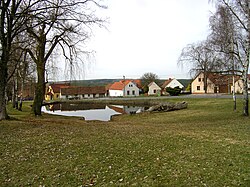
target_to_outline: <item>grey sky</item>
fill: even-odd
[[[107,0],[108,9],[101,12],[102,16],[109,17],[110,22],[107,26],[108,30],[102,29],[93,30],[94,34],[88,47],[96,51],[95,58],[95,62],[87,66],[85,73],[85,79],[112,78],[122,78],[124,74],[128,78],[139,78],[143,73],[150,72],[156,73],[160,78],[165,79],[170,77],[181,78],[188,78],[188,69],[182,69],[177,66],[177,60],[183,47],[190,43],[197,42],[206,39],[209,30],[208,23],[209,16],[213,6],[207,0],[129,0]]]

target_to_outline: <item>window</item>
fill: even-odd
[[[200,86],[197,86],[197,90],[200,90]]]
[[[132,93],[132,95],[135,95],[135,90],[133,90]]]
[[[154,89],[153,91],[155,95],[156,91],[156,90]]]
[[[201,78],[198,78],[198,82],[201,82]]]
[[[128,95],[130,95],[130,91],[128,89],[127,94]]]

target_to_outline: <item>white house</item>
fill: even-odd
[[[161,92],[161,87],[158,86],[155,82],[151,82],[148,86],[149,89],[148,94],[149,95],[159,95]]]
[[[173,88],[178,87],[182,89],[183,88],[185,87],[176,79],[174,77],[173,79],[169,78],[170,79],[166,80],[162,86],[163,89],[166,89],[168,87]]]
[[[109,96],[111,97],[115,97],[132,96],[139,96],[139,89],[136,84],[136,83],[131,80],[121,80],[123,81],[116,82],[112,84],[109,88]]]

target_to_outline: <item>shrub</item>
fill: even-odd
[[[166,92],[167,92],[172,96],[176,96],[180,94],[181,90],[182,89],[178,87],[180,86],[178,86],[174,88],[168,87],[166,88]]]

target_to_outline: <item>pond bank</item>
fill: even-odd
[[[109,99],[93,99],[75,100],[67,100],[49,101],[45,101],[43,104],[43,106],[47,105],[65,103],[71,103],[75,104],[86,103],[98,104],[115,105],[131,105],[142,106],[146,106],[150,107],[151,106],[160,104],[165,103],[169,103],[165,100],[161,99],[154,99],[134,98],[111,98]]]

